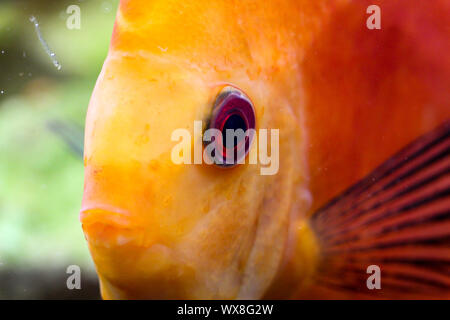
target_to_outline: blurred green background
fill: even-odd
[[[33,298],[98,298],[97,280],[78,218],[83,188],[83,165],[82,156],[84,120],[91,93],[107,52],[119,0],[74,0],[70,1],[58,0],[0,0],[0,299]],[[82,267],[82,290],[67,290],[66,285],[66,267],[73,264]],[[29,19],[32,15],[37,18],[43,37],[56,56],[62,67],[58,71],[39,40],[33,25]],[[67,29],[66,22],[70,15],[66,11],[70,5],[78,5],[81,10],[81,29]]]

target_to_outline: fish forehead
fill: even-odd
[[[120,162],[126,159],[134,159],[140,162],[147,162],[166,154],[170,157],[170,151],[173,146],[171,135],[174,129],[190,127],[196,119],[202,120],[205,106],[210,99],[208,89],[196,76],[190,73],[181,71],[173,64],[163,63],[155,63],[152,59],[136,56],[110,55],[106,62],[91,99],[86,122],[86,138],[85,155],[91,163]]]
[[[296,60],[302,52],[301,48],[311,41],[312,35],[317,28],[321,17],[326,14],[325,5],[326,1],[293,0],[273,1],[189,1],[157,0],[153,1],[137,0],[121,1],[111,43],[112,50],[137,51],[142,50],[164,56],[176,55],[190,61],[219,68],[234,67],[250,68],[254,65],[264,69]]]

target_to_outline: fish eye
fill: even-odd
[[[217,140],[215,150],[218,154],[213,153],[214,161],[216,165],[223,167],[230,167],[243,162],[249,151],[254,136],[255,122],[255,113],[253,105],[249,98],[241,91],[230,86],[223,88],[216,98],[208,128],[218,129],[222,135],[222,139]]]

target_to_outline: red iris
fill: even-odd
[[[216,164],[222,166],[232,166],[242,162],[248,153],[253,139],[255,126],[255,113],[251,102],[247,96],[236,89],[228,87],[220,93],[216,100],[209,125],[209,128],[219,129],[222,134],[222,139],[216,142],[216,151],[220,154],[214,155]]]

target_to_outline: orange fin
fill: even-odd
[[[320,267],[315,276],[316,292],[321,292],[323,298],[354,298],[423,299],[431,298],[450,299],[450,120],[436,129],[421,137],[384,163],[372,173],[314,214],[311,219],[311,226],[317,235],[321,250],[321,259]],[[366,282],[372,273],[368,274],[366,269],[372,264],[380,267],[381,289],[368,290]]]

